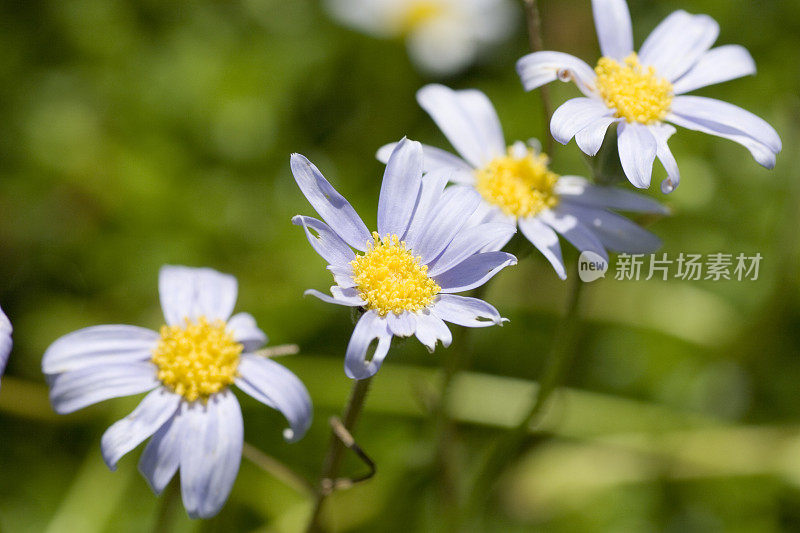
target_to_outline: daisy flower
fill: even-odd
[[[634,212],[667,214],[667,209],[645,196],[616,188],[595,186],[579,176],[560,176],[548,169],[548,157],[518,141],[507,148],[499,118],[488,97],[480,91],[472,89],[457,91],[438,84],[430,84],[417,91],[417,99],[422,108],[431,116],[461,157],[431,146],[423,146],[425,171],[431,173],[449,171],[451,181],[473,188],[478,192],[487,211],[486,220],[501,221],[518,226],[525,237],[550,261],[560,278],[567,278],[557,233],[561,235],[580,251],[593,251],[608,260],[606,249],[630,253],[650,253],[660,246],[659,239],[627,219],[611,211],[615,209]],[[381,148],[376,156],[385,163],[395,146],[391,144]]]
[[[3,374],[12,348],[12,326],[9,320],[1,308],[0,309],[0,377]]]
[[[59,414],[66,414],[106,399],[150,391],[130,415],[112,425],[103,435],[101,445],[103,458],[112,471],[124,455],[150,437],[139,462],[139,469],[156,494],[160,494],[179,469],[183,503],[191,518],[208,518],[218,513],[228,497],[238,472],[243,444],[243,422],[239,403],[230,388],[233,384],[257,400],[283,413],[291,427],[283,432],[289,442],[302,438],[310,424],[312,415],[310,398],[302,382],[286,368],[254,353],[268,341],[250,314],[242,313],[231,316],[237,296],[237,282],[235,277],[212,270],[164,265],[159,274],[159,291],[166,324],[158,332],[136,326],[108,325],[85,328],[59,338],[47,349],[41,365],[50,385],[50,400]]]
[[[468,327],[500,325],[504,320],[494,307],[482,300],[454,294],[479,287],[505,267],[517,263],[514,256],[497,250],[516,231],[513,226],[503,223],[483,223],[479,195],[467,187],[445,187],[448,180],[445,173],[423,173],[422,147],[418,142],[402,139],[388,159],[379,197],[377,231],[371,234],[354,209],[303,155],[291,155],[291,168],[298,186],[323,220],[297,215],[291,221],[303,227],[311,245],[328,263],[336,284],[330,288],[331,296],[312,289],[305,292],[327,302],[364,309],[346,349],[345,372],[349,378],[364,379],[376,374],[386,356],[393,336],[407,337],[414,335],[432,352],[439,340],[446,348],[453,339],[445,321]],[[371,359],[367,361],[367,350],[374,339],[378,344]]]
[[[685,94],[696,89],[755,73],[755,63],[746,49],[737,45],[727,45],[711,48],[719,33],[718,23],[706,15],[693,15],[681,10],[674,12],[658,25],[644,42],[638,54],[634,52],[631,21],[626,0],[592,0],[594,18],[602,55],[594,69],[580,59],[565,53],[547,51],[528,54],[518,61],[517,70],[526,90],[532,90],[557,79],[574,82],[585,97],[571,99],[557,109],[552,118],[551,131],[557,141],[566,144],[574,137],[580,149],[590,156],[597,154],[609,125],[617,123],[618,148],[623,170],[632,184],[639,188],[649,188],[654,158],[660,159],[668,175],[660,187],[664,193],[672,192],[679,182],[679,168],[666,142],[676,129],[668,123],[732,140],[746,147],[758,163],[769,169],[774,167],[777,153],[781,152],[781,141],[775,130],[762,119],[736,106],[715,99]]]
[[[328,0],[327,5],[332,15],[346,25],[381,38],[404,38],[412,61],[424,71],[437,75],[448,75],[462,70],[474,61],[483,48],[508,37],[513,27],[513,6],[509,0]]]

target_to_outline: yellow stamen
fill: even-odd
[[[558,197],[553,190],[559,176],[548,169],[548,157],[528,149],[525,156],[519,157],[512,156],[512,148],[509,148],[506,156],[495,158],[485,167],[476,171],[476,189],[487,202],[498,206],[507,214],[518,217],[535,215],[547,208],[553,207],[558,204]]]
[[[359,255],[350,263],[353,270],[353,278],[362,298],[367,302],[366,308],[377,311],[382,317],[391,312],[399,315],[404,311],[418,311],[430,305],[441,289],[427,274],[427,266],[422,264],[420,256],[415,256],[406,247],[406,243],[400,240],[397,235],[387,235],[381,238],[377,232],[373,232],[374,241],[363,255]]]
[[[411,3],[400,16],[399,26],[401,34],[406,35],[431,20],[443,14],[445,8],[440,2],[429,0],[418,0]]]
[[[595,69],[597,76],[596,87],[608,107],[614,109],[617,117],[624,118],[629,122],[649,124],[663,120],[669,112],[673,96],[673,86],[668,80],[658,75],[652,66],[644,67],[640,64],[637,55],[634,53],[624,59],[624,65],[608,57],[601,57]]]
[[[234,340],[232,333],[227,330],[225,322],[218,320],[210,322],[204,317],[193,323],[187,318],[185,327],[163,325],[160,331],[160,338],[157,346],[153,352],[152,361],[158,368],[158,379],[166,386],[190,402],[200,399],[206,400],[211,395],[232,384],[237,374],[238,365],[243,346]]]

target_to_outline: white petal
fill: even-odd
[[[460,93],[440,84],[432,84],[422,87],[417,93],[417,102],[428,113],[450,142],[463,158],[476,168],[484,167],[490,160],[504,153],[505,148],[503,139],[491,139],[493,126],[487,126],[486,121],[491,122],[491,117],[487,118],[494,111],[487,99],[481,104],[477,103],[480,99],[472,93],[465,97],[461,97]],[[487,105],[491,113],[486,112]]]
[[[388,328],[386,320],[382,318],[374,311],[368,311],[362,315],[354,329],[346,351],[344,368],[346,375],[352,379],[365,379],[370,377],[378,371],[389,350],[392,334]],[[371,360],[367,361],[367,354],[370,344],[377,338],[378,342]]]
[[[340,266],[329,265],[325,268],[331,272],[337,285],[341,288],[350,288],[357,285],[353,279],[353,272],[352,265],[348,264],[346,265]]]
[[[506,146],[503,130],[495,108],[485,93],[476,89],[465,89],[454,92],[462,106],[467,112],[469,117],[476,126],[482,137],[485,155],[493,158],[505,154]]]
[[[437,341],[441,341],[444,347],[448,347],[452,341],[452,335],[444,321],[429,310],[424,310],[416,315],[417,326],[415,334],[419,341],[429,349],[430,353],[434,351]]]
[[[636,123],[620,122],[618,126],[618,146],[620,161],[626,176],[633,185],[639,188],[648,188],[650,184],[653,163],[656,155],[657,148],[655,138],[646,125]]]
[[[660,248],[661,242],[655,235],[645,230],[631,221],[617,214],[602,210],[589,208],[581,206],[564,206],[564,210],[576,216],[598,236],[605,247],[616,252],[635,253],[651,253]]]
[[[413,335],[416,329],[416,323],[415,314],[408,312],[404,312],[398,315],[390,312],[386,316],[387,324],[389,329],[395,336],[406,337]]]
[[[633,52],[632,24],[626,0],[592,0],[592,7],[596,30],[602,55],[613,59],[622,60]]]
[[[494,251],[500,249],[516,232],[516,225],[499,222],[479,225],[465,228],[460,231],[441,255],[429,265],[428,276],[434,276],[455,266],[470,256],[483,251]],[[494,250],[487,250],[487,247],[494,248]]]
[[[92,404],[108,399],[141,393],[152,389],[158,385],[155,366],[147,361],[138,363],[106,363],[49,376],[50,397],[54,410],[60,414],[70,413]]]
[[[600,149],[604,140],[608,127],[612,124],[621,120],[613,115],[601,117],[590,123],[575,135],[575,139],[578,146],[584,153],[590,156],[595,156]]]
[[[561,176],[556,184],[554,191],[560,196],[561,201],[584,206],[644,213],[669,214],[669,209],[647,196],[616,187],[593,185],[584,178],[576,176]]]
[[[684,11],[680,10],[672,13],[657,26],[644,42],[639,53],[639,58],[642,64],[655,67],[657,74],[671,81],[676,80],[690,69],[707,50],[713,45],[719,33],[719,26],[712,18],[705,15],[692,15]]]
[[[364,251],[368,243],[372,241],[370,233],[356,212],[343,196],[328,182],[317,168],[306,158],[299,154],[292,154],[290,162],[291,169],[297,184],[312,206],[326,223],[346,242],[352,247]]]
[[[650,126],[650,131],[652,132],[657,143],[657,156],[667,173],[667,177],[661,182],[661,189],[663,193],[667,194],[673,191],[679,185],[680,179],[680,172],[676,161],[667,143],[669,138],[676,132],[675,128],[670,124],[662,124]]]
[[[148,394],[131,414],[110,426],[103,435],[101,441],[101,449],[104,461],[111,470],[116,470],[118,461],[126,454],[152,435],[167,422],[171,419],[178,408],[181,401],[181,396],[159,387]]]
[[[227,322],[227,326],[233,333],[234,339],[243,345],[243,350],[245,353],[254,351],[259,349],[266,344],[268,339],[266,334],[258,328],[256,321],[249,313],[237,313]]]
[[[516,69],[525,90],[530,91],[558,79],[565,82],[573,81],[584,95],[589,96],[593,95],[596,76],[594,69],[580,59],[565,53],[549,51],[543,51],[528,54],[519,59],[516,64]]]
[[[382,236],[393,234],[403,238],[407,229],[416,204],[420,187],[423,168],[423,157],[421,144],[404,138],[400,141],[387,162],[380,192],[378,208],[378,233]]]
[[[594,98],[580,97],[569,100],[556,109],[550,123],[551,132],[555,140],[566,145],[577,133],[598,120],[613,116],[613,110],[609,108],[602,102]]]
[[[441,288],[443,293],[452,293],[466,291],[481,286],[504,268],[516,264],[517,260],[515,256],[501,251],[494,251],[473,255],[445,272],[432,277]]]
[[[674,94],[683,94],[699,88],[727,81],[756,73],[756,65],[750,54],[744,47],[736,45],[724,45],[710,50],[701,56],[690,70],[673,84]]]
[[[459,157],[444,150],[428,145],[422,143],[423,159],[423,172],[429,173],[443,168],[454,171],[458,175],[472,175],[474,171],[473,167]],[[387,163],[390,155],[398,143],[391,143],[381,147],[377,152],[376,157],[380,162]]]
[[[419,199],[418,201],[406,234],[405,240],[408,246],[413,249],[418,242],[419,238],[428,225],[428,219],[435,215],[434,208],[440,201],[446,185],[453,172],[449,169],[443,167],[432,171],[423,176]]]
[[[539,219],[546,223],[562,235],[579,251],[590,251],[602,256],[607,262],[608,258],[607,253],[601,241],[590,228],[585,225],[576,217],[569,213],[569,212],[562,203],[553,210],[545,210],[539,214]]]
[[[186,318],[194,322],[202,316],[211,321],[217,319],[225,321],[230,317],[236,302],[238,289],[236,278],[230,275],[221,273],[209,268],[196,268],[166,265],[161,268],[159,274],[159,290],[162,308],[167,324],[184,326]]]
[[[471,29],[458,17],[436,17],[414,29],[406,38],[406,43],[411,60],[423,71],[433,77],[439,78],[451,75],[464,69],[474,60],[478,50],[478,44],[474,38]]]
[[[2,309],[0,309],[0,377],[3,374],[12,348],[12,325]]]
[[[188,404],[184,402],[179,407],[173,417],[158,429],[146,446],[141,456],[138,467],[153,491],[157,494],[161,494],[177,471],[180,464],[180,458],[181,444],[183,440],[182,429],[183,418],[180,413],[187,408]]]
[[[352,290],[343,291],[343,293],[337,296],[330,296],[314,289],[309,289],[304,292],[304,295],[311,295],[325,302],[340,305],[354,307],[358,307],[366,305],[366,303],[359,295],[357,290],[351,288]]]
[[[180,415],[186,419],[183,423],[184,438],[181,449],[180,475],[183,503],[190,518],[208,518],[217,514],[227,500],[239,470],[243,443],[243,422],[240,407],[234,395],[229,390],[211,396],[205,405],[201,402],[194,402]]]
[[[700,123],[712,129],[718,129],[721,134],[743,134],[764,145],[776,154],[782,150],[782,143],[776,131],[765,121],[759,117],[739,107],[719,100],[697,96],[682,95],[674,98],[672,104],[672,113],[686,119]]]
[[[348,246],[346,242],[325,223],[312,217],[297,215],[292,218],[292,223],[303,227],[309,242],[317,253],[330,264],[337,265],[348,264],[355,256],[353,250]]]
[[[483,300],[451,294],[441,294],[431,308],[432,312],[442,320],[466,327],[485,327],[495,325],[501,325],[505,321],[494,307]]]
[[[311,401],[308,391],[300,379],[288,369],[272,360],[250,354],[244,354],[240,360],[239,369],[239,376],[236,380],[236,386],[255,399],[281,412],[286,418],[290,425],[290,429],[284,430],[284,437],[289,441],[296,441],[303,437],[311,424],[313,414]]]
[[[564,279],[567,277],[558,237],[554,230],[535,217],[527,217],[525,218],[520,218],[518,222],[521,231],[532,244],[541,252],[554,268],[559,278]]]
[[[101,325],[82,329],[68,334],[59,338],[48,347],[42,359],[42,371],[46,374],[54,374],[111,363],[132,363],[148,361],[152,356],[152,352],[157,344],[159,337],[158,333],[145,328],[125,325]]]
[[[435,204],[425,222],[425,227],[420,230],[419,236],[414,239],[412,246],[413,252],[422,257],[422,263],[426,264],[438,256],[451,242],[481,203],[481,197],[474,189],[464,186],[451,186],[445,190],[438,202]]]

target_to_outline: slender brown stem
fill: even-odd
[[[266,454],[251,444],[244,442],[242,452],[243,457],[247,459],[261,469],[292,488],[299,493],[304,494],[313,495],[315,492],[314,486],[307,480],[295,472],[283,463],[272,457]]]
[[[539,12],[537,0],[523,0],[525,8],[529,45],[532,52],[542,51],[544,47],[541,28],[541,20]],[[551,158],[553,154],[554,142],[550,129],[550,122],[552,114],[552,107],[549,90],[549,86],[545,85],[539,88],[545,122],[543,139],[546,139],[546,152]]]
[[[322,525],[322,510],[326,499],[330,492],[331,481],[337,478],[346,447],[344,443],[334,432],[331,437],[329,447],[324,461],[319,484],[316,493],[315,505],[306,532],[319,532],[325,530]],[[363,380],[355,380],[342,417],[342,423],[351,434],[362,410],[369,388],[371,377]]]

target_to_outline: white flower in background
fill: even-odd
[[[130,415],[112,425],[103,435],[101,446],[105,462],[113,470],[124,455],[152,436],[141,457],[139,468],[156,494],[160,494],[179,469],[183,502],[190,516],[204,518],[216,515],[227,499],[239,470],[243,441],[243,421],[239,404],[229,386],[234,385],[257,400],[283,413],[292,428],[284,430],[284,437],[291,442],[301,438],[309,427],[312,416],[311,402],[306,388],[296,376],[278,363],[253,353],[266,343],[267,337],[257,326],[252,316],[244,312],[231,316],[237,297],[237,283],[235,277],[207,269],[167,266],[160,270],[159,290],[166,323],[159,332],[129,325],[108,325],[85,328],[59,338],[46,351],[41,364],[49,382],[51,402],[58,413],[66,414],[106,399],[151,391]]]
[[[0,378],[3,374],[12,348],[12,326],[9,320],[1,308],[0,309]]]
[[[303,226],[310,244],[328,263],[336,284],[330,288],[331,296],[312,290],[306,292],[326,302],[365,309],[354,330],[346,351],[345,372],[352,379],[364,379],[376,374],[386,356],[393,336],[415,336],[432,352],[438,340],[447,347],[453,338],[444,321],[468,327],[500,325],[504,320],[493,306],[479,299],[454,294],[481,286],[503,268],[517,263],[514,255],[497,251],[516,230],[513,226],[503,223],[485,223],[479,195],[467,187],[446,187],[446,174],[428,173],[423,177],[422,146],[404,138],[389,157],[379,196],[377,231],[371,234],[354,209],[304,156],[292,154],[291,168],[300,189],[325,222],[306,216],[294,216],[293,224]],[[378,342],[373,357],[367,361],[368,347],[375,338]]]
[[[676,130],[666,122],[732,140],[746,147],[760,165],[772,169],[781,150],[781,140],[773,128],[762,119],[738,107],[718,100],[684,94],[696,89],[755,73],[755,63],[746,49],[737,45],[727,45],[711,48],[719,33],[718,23],[706,15],[693,15],[683,11],[672,12],[646,39],[637,55],[633,50],[632,25],[627,5],[624,0],[592,0],[594,17],[602,55],[594,69],[580,59],[564,53],[547,51],[529,54],[518,60],[517,69],[526,90],[532,90],[557,79],[574,82],[585,96],[569,100],[556,110],[552,118],[551,130],[555,139],[564,144],[574,137],[579,147],[588,155],[596,155],[607,129],[613,123],[617,123],[619,157],[626,175],[633,185],[640,188],[649,188],[654,159],[658,157],[668,174],[661,186],[663,193],[671,192],[679,183],[679,169],[666,141]]]
[[[417,101],[433,119],[462,158],[431,146],[423,146],[425,171],[433,173],[447,172],[453,182],[472,187],[478,191],[488,212],[487,219],[517,225],[528,240],[550,261],[560,278],[567,278],[557,233],[561,234],[580,251],[593,251],[608,260],[606,249],[630,253],[649,253],[660,247],[660,239],[610,209],[634,212],[667,214],[666,208],[644,196],[617,188],[596,186],[577,176],[559,176],[548,169],[548,157],[518,141],[507,148],[499,118],[488,97],[479,90],[455,91],[438,84],[424,86],[417,92]],[[378,152],[378,159],[386,162],[395,144],[383,146]]]
[[[473,62],[484,47],[508,37],[513,29],[514,5],[508,0],[327,0],[327,5],[333,16],[345,24],[369,34],[383,38],[404,38],[413,62],[426,72],[437,75],[451,74],[463,69]]]

